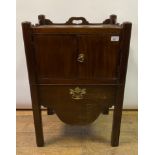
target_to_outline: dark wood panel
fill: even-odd
[[[57,83],[62,83],[67,81],[70,83],[89,83],[87,82],[94,83],[117,83],[118,79],[117,75],[119,59],[119,46],[120,41],[116,42],[111,42],[111,35],[105,35],[67,35],[63,36],[59,35],[40,35],[34,36],[33,40],[34,44],[35,52],[36,63],[37,77],[38,83],[54,83],[58,81]],[[84,62],[78,62],[78,58],[80,54],[84,54]]]
[[[32,27],[32,30],[33,34],[99,34],[104,33],[108,34],[109,33],[119,35],[121,32],[122,28],[120,26],[116,25],[89,25],[91,26],[87,25],[57,25],[44,25],[42,26]]]
[[[84,54],[84,62],[80,63],[79,64],[79,77],[82,79],[116,79],[117,77],[118,66],[120,59],[119,54],[120,56],[120,48],[119,50],[121,40],[119,39],[119,41],[115,42],[111,41],[111,37],[115,36],[116,35],[107,35],[101,34],[103,35],[80,35],[79,38],[79,54]],[[118,37],[120,38],[120,36],[116,36]]]
[[[70,78],[75,79],[77,76],[77,60],[76,62],[77,54],[77,41],[74,35],[61,36],[61,35],[55,36],[57,35],[52,36],[54,35],[37,35],[39,36],[34,36],[34,41],[35,55],[36,63],[37,77],[38,79],[43,78],[64,78],[62,79]]]
[[[77,79],[67,79],[59,78],[61,79],[57,78],[38,78],[38,79],[37,83],[40,84],[60,84],[58,85],[63,84],[101,84],[99,85],[106,84],[119,84],[118,81],[119,83],[119,79],[117,78],[108,78],[96,77],[96,79],[78,79],[78,76]]]
[[[95,120],[102,111],[103,107],[109,107],[115,104],[115,86],[101,86],[75,85],[67,85],[63,86],[59,85],[52,85],[54,86],[48,85],[44,85],[40,86],[37,87],[39,87],[40,97],[40,104],[46,107],[52,107],[61,120],[65,122],[65,123],[74,124],[85,124],[90,123]],[[82,96],[80,93],[82,92],[76,92],[77,86],[81,91],[85,90],[85,92]],[[74,95],[78,97],[82,99],[76,99],[75,100]],[[71,93],[71,89],[73,90],[75,94],[69,94]]]

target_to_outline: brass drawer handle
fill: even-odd
[[[79,99],[83,99],[83,95],[86,94],[86,90],[87,89],[83,88],[84,89],[77,87],[74,89],[70,89],[70,92],[68,92],[72,95],[72,99],[79,100]]]
[[[77,61],[81,63],[85,61],[84,60],[85,55],[83,54],[79,54],[77,60]]]

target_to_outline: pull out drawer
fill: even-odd
[[[42,86],[38,86],[39,90],[40,104],[46,107],[52,107],[60,119],[64,122],[70,124],[85,124],[93,122],[99,115],[104,107],[109,107],[115,104],[115,96],[116,86],[105,86],[85,85],[66,85],[62,86],[58,85],[40,85]]]

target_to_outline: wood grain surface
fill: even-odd
[[[92,124],[87,126],[71,126],[67,125],[60,121],[56,115],[48,116],[46,111],[42,111],[43,119],[43,126],[45,141],[45,147],[37,147],[35,140],[35,132],[34,128],[32,111],[17,111],[17,155],[137,155],[137,125],[137,111],[123,111],[122,120],[120,140],[120,144],[119,147],[112,147],[109,145],[110,141],[110,137],[112,125],[111,123],[112,119],[112,111],[110,111],[109,115],[100,115],[98,119]]]

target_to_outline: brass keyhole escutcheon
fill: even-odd
[[[83,63],[85,58],[85,55],[81,53],[81,54],[78,55],[77,61],[81,63]]]

